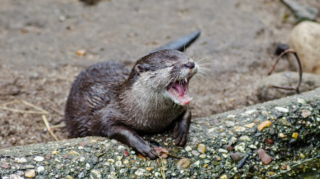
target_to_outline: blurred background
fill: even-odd
[[[196,1],[178,0],[164,0],[160,1],[140,0],[136,1],[122,0],[98,1],[92,5],[76,0],[57,0],[51,1],[29,0],[0,0],[0,105],[20,99],[24,100],[49,112],[47,117],[52,129],[60,140],[68,137],[64,125],[64,106],[72,83],[78,73],[90,65],[102,61],[119,61],[131,67],[141,57],[150,51],[197,30],[201,30],[201,35],[197,41],[187,49],[186,53],[207,68],[205,75],[198,80],[192,80],[189,91],[193,99],[191,106],[194,115],[194,119],[262,102],[258,92],[258,84],[267,74],[274,62],[276,57],[274,53],[278,43],[288,43],[290,31],[297,24],[297,19],[290,8],[278,0],[261,0],[257,1],[245,0],[200,0]],[[47,131],[40,115],[24,111],[37,109],[19,102],[13,104],[0,106],[0,148],[49,141],[53,140]],[[320,9],[319,0],[300,1],[298,5]],[[280,61],[276,71],[285,71],[292,70],[288,61]],[[314,20],[319,21],[319,14],[316,10],[316,15]],[[17,110],[5,110],[4,107]]]

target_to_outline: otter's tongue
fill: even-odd
[[[173,97],[177,100],[178,100],[181,105],[186,105],[190,103],[191,99],[189,96],[188,91],[188,82],[182,81],[178,82],[175,82],[171,87],[171,84],[168,88],[168,91],[172,96]]]

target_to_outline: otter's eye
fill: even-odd
[[[189,62],[185,64],[184,65],[184,66],[190,69],[193,69],[195,67],[195,63],[193,62]]]

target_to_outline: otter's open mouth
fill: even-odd
[[[186,105],[190,103],[192,99],[192,97],[191,99],[188,92],[188,88],[189,80],[191,78],[184,78],[186,79],[176,81],[168,85],[167,90],[170,96],[174,102],[179,103],[182,105]]]

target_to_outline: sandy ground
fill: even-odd
[[[241,0],[208,0],[190,1],[176,0],[154,1],[142,0],[133,2],[128,0],[110,1],[103,1],[94,6],[87,6],[76,0],[66,0],[46,1],[30,0],[26,1],[16,0],[0,0],[0,76],[0,105],[15,100],[24,100],[44,109],[50,113],[46,116],[55,133],[59,139],[67,139],[67,133],[64,127],[64,105],[73,80],[80,71],[96,62],[113,60],[122,62],[129,66],[133,65],[137,59],[151,50],[178,38],[193,32],[198,29],[202,31],[201,37],[185,52],[192,57],[206,68],[206,75],[199,80],[192,80],[189,90],[194,99],[191,105],[193,110],[194,118],[218,113],[262,102],[257,99],[256,92],[256,83],[265,76],[273,63],[275,43],[280,42],[287,43],[290,31],[295,23],[295,19],[289,10],[277,0],[263,0],[257,1]],[[52,137],[47,131],[40,114],[29,114],[25,112],[11,111],[0,109],[0,148],[43,142],[52,141]],[[19,102],[5,106],[8,108],[31,111],[39,111]],[[277,66],[277,71],[289,70],[288,63],[284,61]],[[319,0],[306,1],[298,1],[320,8]],[[87,54],[81,57],[75,53],[83,48]]]

